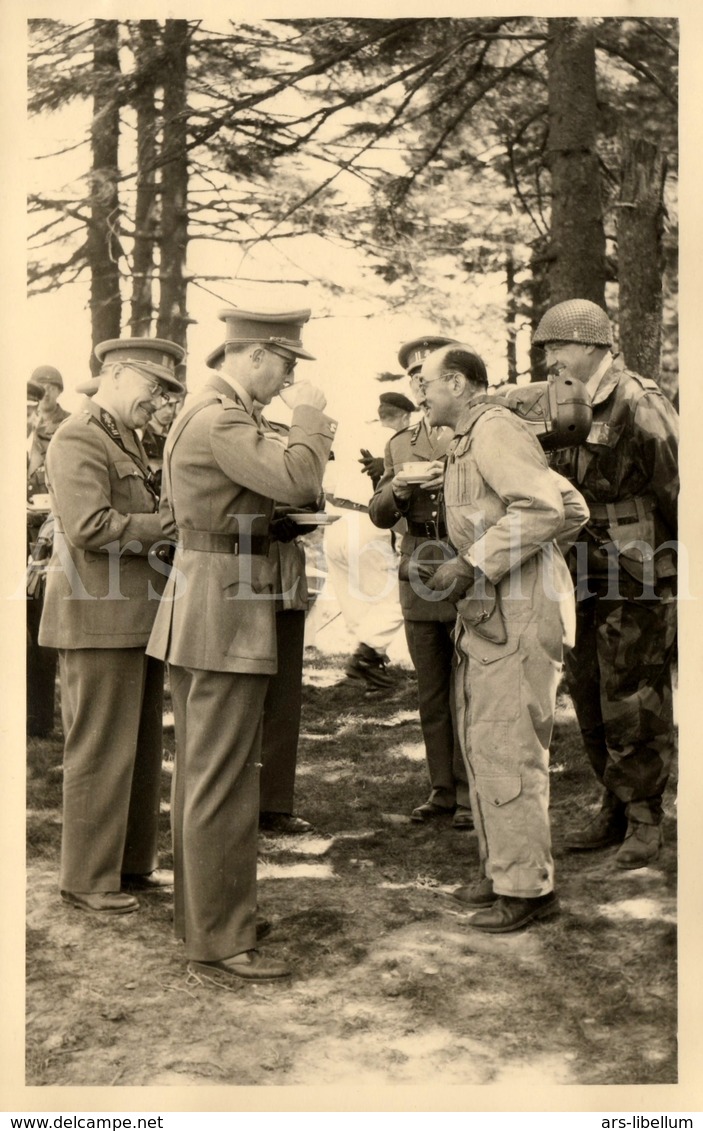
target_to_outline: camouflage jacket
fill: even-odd
[[[671,576],[676,573],[675,547],[663,545],[677,538],[677,503],[679,484],[677,460],[678,415],[655,382],[626,369],[620,356],[616,356],[593,397],[593,420],[588,437],[581,445],[551,454],[550,465],[580,490],[592,514],[579,540],[586,543],[588,574],[607,573],[608,562],[617,559],[619,567],[640,581],[653,559],[656,578]]]

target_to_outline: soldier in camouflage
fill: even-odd
[[[567,842],[573,852],[619,844],[614,862],[622,868],[641,868],[657,858],[661,846],[662,799],[674,753],[671,669],[675,656],[676,620],[677,443],[679,418],[655,382],[626,369],[620,357],[611,355],[612,331],[606,312],[592,302],[578,299],[560,303],[548,310],[534,334],[534,343],[544,347],[549,369],[584,382],[593,401],[593,424],[583,444],[553,454],[551,464],[584,494],[591,517],[572,553],[570,563],[577,585],[577,643],[566,659],[567,677],[588,757],[604,792],[600,811]]]

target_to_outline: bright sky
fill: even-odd
[[[338,247],[316,236],[272,244],[261,244],[245,258],[240,245],[196,242],[189,246],[189,270],[232,278],[232,284],[212,284],[222,300],[192,285],[189,289],[189,312],[194,321],[188,336],[188,388],[196,390],[206,374],[203,358],[221,341],[223,326],[217,319],[218,311],[226,304],[267,308],[311,306],[313,313],[304,333],[305,343],[318,360],[298,366],[298,372],[324,387],[331,414],[355,430],[375,416],[378,394],[389,386],[379,386],[374,377],[381,371],[398,371],[397,352],[402,341],[440,329],[421,308],[386,313],[384,298],[397,298],[399,292],[389,287],[385,296],[377,279],[364,276],[365,262],[362,254]],[[72,388],[87,377],[90,334],[88,311],[88,278],[49,294],[32,298],[28,303],[32,334],[26,349],[26,375],[39,364],[53,364],[63,373],[66,389],[61,402],[71,410],[81,402]],[[444,291],[443,306],[456,327],[453,334],[470,342],[484,356],[496,384],[505,376],[505,344],[499,319],[485,317],[484,309],[501,307],[506,295],[502,278],[489,276]],[[32,160],[29,185],[38,192],[69,185],[81,177],[89,159],[88,147],[72,148],[83,135],[87,119],[87,106],[30,121],[31,156],[71,147],[71,151],[60,158]],[[277,286],[237,282],[237,278],[281,279]],[[328,279],[344,289],[341,296],[333,296],[320,282]],[[356,181],[347,176],[343,191],[353,191]],[[409,393],[406,382],[392,387]],[[307,287],[290,282],[308,278]]]

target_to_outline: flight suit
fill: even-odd
[[[557,686],[561,670],[563,634],[566,623],[565,606],[573,602],[572,585],[557,539],[567,542],[586,520],[587,512],[581,496],[551,472],[538,442],[510,410],[479,397],[469,403],[458,423],[448,454],[444,485],[447,526],[452,545],[479,571],[476,584],[458,604],[457,647],[460,657],[457,679],[458,726],[465,748],[481,860],[496,894],[527,898],[543,896],[553,890],[554,872],[550,838],[548,761]]]

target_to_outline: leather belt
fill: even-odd
[[[591,521],[598,523],[626,522],[634,522],[653,512],[655,508],[655,501],[650,495],[611,503],[588,503]]]
[[[364,513],[368,513],[368,505],[357,503],[353,501],[333,496],[328,500],[332,505],[342,509],[348,509]]]
[[[265,556],[269,553],[270,540],[269,536],[247,534],[241,535],[237,533],[231,534],[190,529],[181,529],[179,533],[179,543],[183,549],[203,552],[239,555]]]
[[[448,533],[444,523],[432,521],[420,522],[412,520],[407,520],[407,529],[409,534],[416,537],[423,537],[435,540],[447,540]]]

